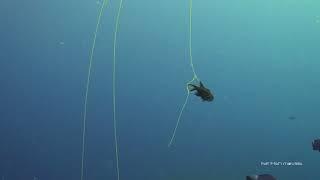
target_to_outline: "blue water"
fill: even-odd
[[[121,180],[240,180],[251,174],[269,173],[281,180],[320,180],[319,168],[320,154],[312,150],[311,141],[320,137],[319,109],[320,71],[319,51],[320,33],[320,2],[313,0],[296,1],[292,0],[246,1],[235,0],[225,1],[193,1],[192,48],[194,66],[198,76],[216,95],[214,102],[202,102],[198,97],[191,95],[185,110],[172,148],[167,147],[181,107],[186,96],[185,83],[193,78],[189,63],[188,36],[189,5],[187,0],[131,1],[124,0],[118,35],[116,80],[117,110]],[[1,41],[0,60],[0,174],[1,180],[80,180],[82,124],[85,86],[93,35],[100,6],[95,0],[17,1],[2,0],[0,4],[0,37]],[[116,180],[116,173],[112,113],[112,81],[113,33],[119,1],[111,1],[103,15],[97,39],[93,65],[92,80],[89,93],[84,180]],[[303,166],[262,166],[260,162],[283,161],[301,162]],[[296,116],[290,121],[289,116]]]

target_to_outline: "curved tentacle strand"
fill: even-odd
[[[193,65],[192,48],[192,3],[193,5],[192,0],[190,0],[189,3],[189,51],[190,65],[192,69],[193,75],[193,79],[190,81],[193,82],[195,80],[199,81],[198,77],[195,71],[194,65]]]
[[[190,92],[188,88],[188,84],[189,84],[195,81],[200,81],[195,71],[194,64],[193,66],[192,48],[192,0],[189,0],[189,53],[190,65],[193,73],[193,77],[186,85],[187,89],[187,93],[185,101],[181,109],[178,117],[177,122],[172,135],[169,142],[168,147],[171,147],[172,144],[176,134],[177,129],[180,123],[181,118],[187,103],[189,98]]]
[[[87,114],[87,110],[88,96],[90,83],[91,77],[92,66],[93,58],[95,50],[95,47],[97,35],[101,20],[102,15],[106,6],[107,6],[108,2],[108,0],[104,0],[102,5],[100,9],[95,30],[93,40],[93,42],[90,53],[89,62],[88,72],[86,85],[85,96],[84,106],[83,119],[82,141],[82,145],[81,162],[81,172],[80,179],[83,180],[84,168],[84,162],[85,150],[85,146],[86,140],[85,142],[86,134],[86,126]]]
[[[176,133],[176,131],[179,125],[180,121],[182,115],[186,105],[188,101],[189,95],[190,94],[188,89],[188,93],[186,97],[185,101],[179,114],[177,122],[172,136],[168,145],[168,147],[171,147],[172,144]]]
[[[118,10],[116,21],[115,29],[114,34],[113,55],[113,79],[112,83],[113,89],[113,115],[114,133],[115,152],[116,154],[116,166],[117,176],[117,180],[120,180],[119,158],[118,137],[117,130],[116,109],[116,68],[116,55],[117,37],[119,26],[120,21],[120,17],[122,6],[123,0],[120,0],[120,4]]]

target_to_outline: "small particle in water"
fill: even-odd
[[[277,179],[273,176],[269,174],[263,174],[259,175],[254,175],[246,176],[246,180],[275,180]]]
[[[293,120],[297,119],[296,118],[295,116],[289,116],[288,119]]]
[[[62,41],[59,42],[60,45],[64,45],[65,43]]]
[[[320,16],[318,15],[316,15],[315,18],[315,23],[320,23]]]

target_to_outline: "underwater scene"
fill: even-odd
[[[0,180],[320,180],[319,166],[320,160],[320,44],[320,0],[270,0],[266,1],[250,0],[163,0],[159,1],[149,0],[130,1],[126,0],[39,0],[23,1],[1,0],[0,5],[1,36],[0,67]]]

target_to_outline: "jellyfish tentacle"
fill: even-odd
[[[116,56],[117,36],[120,22],[120,18],[122,7],[123,0],[120,0],[120,4],[119,6],[117,15],[116,20],[114,35],[113,50],[113,78],[112,82],[113,92],[113,121],[114,127],[113,125],[114,131],[114,140],[115,146],[116,162],[117,180],[120,180],[119,158],[118,136],[117,131],[116,109],[116,87],[115,89],[116,81]]]
[[[190,65],[192,69],[193,74],[193,78],[192,78],[191,82],[195,80],[199,81],[199,79],[195,71],[194,64],[193,64],[192,47],[192,0],[190,0],[189,3],[189,51]]]
[[[195,70],[193,62],[192,49],[192,0],[189,0],[189,54],[190,64],[193,74],[193,76],[191,80],[186,83],[187,94],[185,100],[179,113],[179,115],[172,135],[169,142],[168,147],[171,147],[175,137],[177,129],[180,123],[181,118],[189,98],[190,92],[189,87],[188,89],[188,84],[190,84],[195,81],[201,82],[197,75]]]
[[[90,83],[91,81],[91,73],[92,69],[93,57],[94,56],[96,40],[99,27],[100,27],[101,18],[105,8],[106,8],[108,4],[108,0],[103,0],[103,4],[102,4],[98,15],[97,22],[94,34],[93,41],[90,53],[89,62],[88,72],[87,77],[85,95],[84,106],[82,128],[82,143],[81,162],[81,171],[80,180],[83,180],[84,168],[84,164],[85,148],[86,140],[85,142],[86,134],[86,128],[87,112],[88,96]]]

